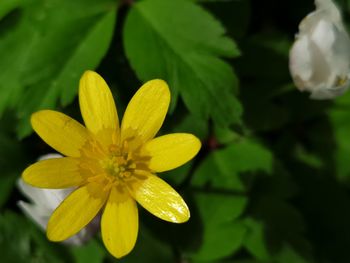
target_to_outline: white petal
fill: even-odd
[[[295,82],[296,86],[302,90],[306,87],[305,83],[309,81],[312,76],[313,72],[311,65],[311,54],[309,46],[309,38],[306,36],[302,36],[295,42],[290,52],[291,53],[290,60],[290,68],[291,74]]]
[[[17,184],[19,189],[22,193],[24,195],[29,199],[35,204],[40,206],[48,210],[52,210],[53,211],[63,200],[68,194],[72,192],[73,188],[61,189],[45,189],[33,187],[27,184],[21,179],[19,179]]]
[[[290,52],[290,71],[295,85],[302,91],[306,90],[310,92],[313,99],[331,99],[342,95],[348,89],[350,72],[350,38],[343,24],[340,12],[336,5],[330,0],[315,0],[316,10],[303,19],[299,26],[300,31],[294,44]]]
[[[65,198],[69,194],[74,190],[74,188],[60,189],[48,189],[36,188],[31,186],[27,184],[21,179],[17,180],[17,185],[22,194],[26,196],[32,203],[27,203],[21,200],[17,203],[21,210],[38,225],[41,229],[45,230],[47,226],[48,221],[50,217],[53,212]],[[100,220],[100,216],[98,216],[77,234],[74,236],[64,241],[64,243],[72,245],[81,245],[85,243],[97,232]],[[48,155],[41,156],[38,160],[43,160],[55,158],[60,158],[63,156],[59,154],[46,154]]]
[[[51,153],[43,155],[38,158],[38,161],[57,158],[62,158],[63,156],[61,154],[55,153]]]
[[[335,31],[334,24],[329,21],[325,19],[320,19],[315,25],[310,35],[310,40],[313,41],[324,55],[327,55],[332,54],[332,49],[336,39],[336,34],[337,32]]]
[[[48,211],[37,206],[32,204],[29,204],[23,201],[18,201],[17,205],[18,205],[23,212],[27,215],[27,217],[31,218],[33,222],[35,222],[43,231],[44,229],[45,231],[48,220],[48,215],[53,212],[52,211]]]

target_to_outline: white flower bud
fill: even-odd
[[[350,80],[350,38],[343,24],[340,12],[336,5],[330,0],[315,0],[316,10],[305,17],[299,26],[299,32],[293,45],[290,52],[290,71],[295,84],[299,90],[311,92],[311,99],[330,99],[341,95],[349,88]]]
[[[41,229],[45,230],[49,219],[54,210],[57,208],[67,195],[71,193],[75,188],[63,189],[44,189],[33,187],[27,184],[20,178],[18,181],[18,187],[23,194],[32,202],[28,203],[23,201],[18,201],[18,205],[22,211],[38,225]],[[78,233],[70,238],[63,242],[70,245],[77,245],[79,246],[85,243],[92,238],[93,235],[98,231],[100,218],[97,217]],[[61,158],[62,156],[58,154],[47,154],[38,159],[41,160],[56,158]]]

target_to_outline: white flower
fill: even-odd
[[[18,187],[23,194],[32,202],[28,203],[23,201],[18,201],[18,205],[23,212],[30,218],[43,230],[45,230],[49,219],[51,215],[56,208],[65,198],[69,194],[74,190],[74,188],[68,189],[42,189],[31,186],[27,184],[20,178],[18,181]],[[96,217],[93,221],[74,236],[63,242],[71,245],[81,245],[87,242],[95,234],[98,229],[99,225],[99,217]],[[59,154],[49,154],[42,156],[39,160],[58,158],[63,157]]]
[[[311,92],[311,98],[316,99],[330,99],[341,95],[349,88],[350,80],[350,38],[343,24],[340,12],[336,5],[330,0],[315,0],[316,10],[305,17],[299,26],[299,33],[296,37],[296,40],[290,52],[290,71],[295,84],[299,90]]]

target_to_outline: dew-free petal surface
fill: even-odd
[[[175,133],[158,137],[150,141],[144,145],[142,150],[151,157],[149,164],[150,169],[156,172],[161,172],[170,170],[178,167],[182,165],[192,159],[198,152],[200,150],[201,144],[200,140],[192,134],[180,133]]]
[[[116,106],[114,101],[113,96],[107,84],[101,76],[95,72],[91,71],[86,71],[83,75],[80,80],[79,95],[79,100],[81,112],[83,118],[86,126],[89,130],[95,134],[104,129],[108,129],[115,130],[119,133],[119,123]]]
[[[102,238],[106,247],[111,254],[117,258],[121,258],[130,252],[133,248],[136,242],[138,233],[138,211],[136,203],[129,194],[121,193],[115,188],[112,188],[111,193],[102,216],[101,226]]]
[[[90,137],[88,130],[82,125],[78,122],[66,115],[62,113],[56,111],[48,110],[43,110],[32,114],[31,119],[31,123],[34,130],[46,143],[56,150],[64,155],[72,157],[80,157],[80,149]]]
[[[167,84],[162,80],[156,79],[147,82],[137,91],[127,106],[121,125],[121,136],[122,140],[130,138],[137,138],[137,143],[141,144],[153,138],[159,130],[162,125],[168,109],[170,101],[170,92]]]
[[[27,168],[25,170],[22,175],[24,182],[36,187],[54,189],[64,188],[78,186],[84,182],[84,178],[81,174],[78,167],[79,163],[78,159],[69,157],[63,158],[57,158],[53,159],[43,160],[31,165]]]
[[[49,220],[47,228],[47,236],[50,241],[62,241],[72,236],[78,232],[90,222],[97,214],[105,203],[109,193],[108,191],[103,191],[103,187],[100,185],[95,183],[91,183],[79,188],[69,195],[54,212]]]

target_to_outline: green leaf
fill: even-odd
[[[228,127],[226,127],[214,126],[215,139],[217,139],[218,143],[222,144],[226,144],[231,143],[240,139],[240,135]]]
[[[271,259],[271,257],[270,252],[267,246],[267,242],[265,240],[265,235],[264,224],[260,222],[250,218],[246,218],[245,222],[247,229],[247,233],[244,239],[244,245],[247,250],[257,259],[264,261],[272,260]]]
[[[15,139],[13,133],[6,130],[12,128],[11,122],[13,122],[13,118],[6,119],[2,118],[4,119],[0,119],[0,124],[1,128],[0,133],[0,165],[1,169],[0,178],[0,209],[4,206],[9,198],[12,191],[15,185],[16,180],[20,177],[20,175],[26,164],[26,162],[23,151],[24,151],[23,147],[19,141]]]
[[[12,191],[15,185],[16,180],[18,177],[18,175],[14,173],[8,173],[8,174],[0,176],[0,208],[3,207],[6,202],[9,198]]]
[[[349,167],[350,159],[350,142],[349,138],[350,124],[349,120],[350,116],[349,106],[345,107],[341,106],[335,107],[329,112],[329,116],[334,130],[334,137],[336,145],[334,149],[334,156],[336,164],[336,175],[339,180],[344,181],[348,181],[350,177],[350,165]],[[343,97],[349,98],[349,93]]]
[[[179,185],[183,182],[190,172],[193,165],[193,161],[191,161],[175,169],[168,171],[162,173],[161,176],[164,179],[169,183],[174,186]]]
[[[203,235],[201,245],[198,251],[190,256],[196,262],[211,262],[218,259],[226,257],[234,253],[241,247],[246,230],[244,224],[240,221],[236,220],[242,213],[246,205],[247,198],[243,197],[229,196],[221,194],[196,193],[195,198],[203,226]]]
[[[35,263],[43,263],[47,262],[58,263],[69,263],[73,262],[68,252],[62,247],[54,243],[49,242],[46,238],[45,235],[26,219],[13,212],[8,211],[0,214],[0,236],[1,258],[1,262],[12,263],[22,262]]]
[[[271,152],[266,148],[257,142],[247,139],[243,139],[237,143],[233,143],[229,145],[226,149],[222,151],[224,155],[217,157],[217,161],[222,169],[227,172],[231,171],[240,172],[244,172],[255,171],[259,170],[269,174],[272,172],[273,166],[273,157]]]
[[[310,252],[310,245],[304,236],[305,229],[306,227],[303,216],[298,210],[298,209],[284,200],[282,200],[277,196],[273,196],[267,188],[265,195],[261,193],[257,194],[251,202],[250,213],[254,216],[254,220],[250,219],[244,220],[248,229],[247,234],[244,241],[244,245],[247,249],[256,259],[269,262],[276,258],[283,249],[284,245],[290,245],[301,251],[309,256]]]
[[[197,118],[197,117],[191,114],[186,114],[186,115],[172,130],[172,132],[183,132],[195,134],[199,139],[204,140],[208,137],[209,130],[208,129],[208,124],[205,120]]]
[[[21,5],[23,1],[24,0],[2,0],[0,6],[0,20],[4,17],[10,12]]]
[[[171,248],[168,243],[161,242],[152,235],[149,230],[147,230],[144,226],[140,226],[140,231],[136,245],[132,252],[124,258],[118,261],[114,259],[109,262],[133,263],[137,263],[141,262],[148,263],[152,263],[156,262],[163,263],[174,262],[174,257]]]
[[[244,139],[238,142],[229,144],[225,148],[214,151],[205,159],[195,172],[192,184],[195,186],[203,186],[210,182],[212,187],[222,189],[243,191],[245,188],[239,176],[241,173],[261,171],[270,174],[273,168],[273,157],[271,152],[255,141],[247,139]]]
[[[16,131],[20,137],[30,134],[29,118],[30,114],[39,109],[48,108],[54,108],[58,105],[65,106],[73,100],[77,92],[80,77],[85,70],[96,68],[108,49],[113,33],[115,22],[115,2],[111,0],[97,1],[67,1],[49,0],[47,4],[42,1],[31,1],[23,8],[20,21],[12,30],[7,30],[0,40],[0,67],[6,69],[0,72],[0,114],[7,108],[11,107],[15,109],[19,118],[19,124]]]
[[[225,31],[221,24],[207,12],[199,6],[189,1],[180,0],[174,1],[152,0],[144,0],[133,5],[126,19],[124,30],[124,44],[127,57],[139,78],[144,81],[154,78],[163,78],[169,83],[172,93],[172,110],[176,105],[178,94],[180,94],[187,108],[198,117],[206,119],[211,118],[222,127],[230,124],[239,122],[242,111],[239,101],[235,97],[233,93],[237,91],[238,81],[231,67],[219,57],[236,57],[239,52],[233,41],[224,35]]]
[[[297,145],[295,149],[295,154],[298,159],[306,164],[307,164],[312,167],[320,169],[320,167],[321,169],[323,164],[321,159],[316,155],[312,153],[306,151],[306,149],[301,145]]]
[[[223,190],[234,190],[238,191],[243,192],[245,188],[238,174],[233,171],[226,173],[225,168],[220,167],[217,160],[218,156],[222,156],[221,151],[223,150],[218,150],[207,157],[200,165],[196,170],[193,176],[192,182],[191,182],[193,186],[198,187],[203,187],[210,183],[211,188]]]
[[[101,246],[102,245],[95,240],[96,239],[91,239],[88,244],[87,244],[83,246],[72,246],[71,249],[73,255],[75,259],[74,263],[87,263],[85,262],[94,263],[102,263],[107,252],[106,252],[105,248]]]
[[[244,220],[248,230],[246,235],[244,239],[244,245],[247,250],[258,260],[262,262],[290,263],[304,263],[309,262],[300,255],[289,245],[285,243],[277,250],[273,250],[268,247],[269,242],[267,232],[263,223],[250,218]]]
[[[287,245],[284,245],[282,249],[276,257],[277,258],[277,262],[282,263],[306,263],[311,262],[304,258],[294,250],[291,246]]]

